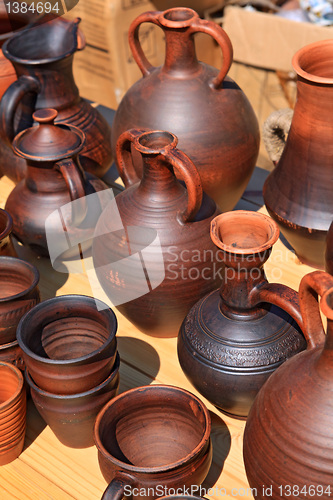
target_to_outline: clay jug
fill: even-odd
[[[200,19],[197,13],[191,9],[183,8],[175,8],[160,12],[147,12],[140,15],[131,25],[129,31],[129,44],[135,60],[144,76],[130,88],[121,101],[115,115],[112,131],[112,146],[115,153],[116,143],[121,133],[132,127],[150,129],[167,130],[178,136],[180,149],[189,156],[199,171],[204,191],[215,200],[221,211],[232,210],[242,195],[254,169],[259,149],[259,132],[257,119],[248,100],[236,83],[227,76],[232,60],[232,45],[227,35],[222,28],[213,22]],[[162,67],[152,67],[145,56],[139,41],[139,26],[146,22],[155,24],[164,31],[166,43],[166,53],[165,62]],[[223,60],[220,71],[197,60],[194,43],[194,35],[198,32],[206,33],[214,38],[222,50]],[[136,159],[136,170],[140,174],[140,162]]]
[[[93,254],[95,270],[100,283],[114,306],[138,328],[146,333],[156,336],[176,336],[181,323],[190,307],[201,297],[221,284],[220,274],[216,270],[218,258],[209,236],[209,224],[218,213],[215,203],[203,193],[199,175],[191,160],[182,152],[176,148],[177,139],[174,135],[164,131],[145,132],[133,129],[121,135],[117,145],[117,159],[121,176],[127,189],[116,197],[117,211],[121,218],[121,226],[115,231],[115,210],[111,204],[104,210],[98,222],[93,244]],[[142,155],[144,173],[141,182],[135,177],[132,160],[131,146]],[[183,179],[184,184],[177,180],[175,172]]]
[[[77,245],[70,246],[70,242],[74,240],[82,243],[82,249],[90,247],[94,228],[103,207],[94,206],[94,210],[89,211],[86,195],[104,190],[106,186],[103,182],[92,175],[83,172],[78,157],[84,145],[84,133],[78,128],[63,124],[53,124],[57,116],[57,111],[53,109],[43,109],[35,112],[33,117],[38,125],[25,130],[18,134],[13,141],[13,151],[27,162],[27,173],[26,178],[22,179],[11,192],[6,203],[6,209],[13,215],[13,234],[19,241],[28,246],[40,256],[49,256],[49,250],[48,243],[56,244],[64,240],[66,233],[66,241],[69,242],[62,255],[65,259],[77,256]],[[59,212],[54,211],[61,209],[61,217]]]
[[[17,254],[12,241],[12,235],[13,221],[11,215],[3,209],[0,209],[0,256],[9,256],[16,257]]]
[[[78,90],[74,81],[72,68],[74,52],[84,49],[85,43],[82,34],[78,29],[79,18],[71,22],[60,17],[36,26],[23,32],[7,41],[3,47],[3,54],[13,63],[18,79],[8,89],[3,96],[0,107],[1,124],[3,140],[0,144],[1,150],[1,171],[16,183],[25,176],[26,168],[25,162],[13,154],[9,145],[17,133],[33,125],[32,115],[34,110],[45,108],[53,108],[58,110],[57,122],[76,126],[83,130],[87,138],[85,146],[80,155],[80,160],[84,169],[100,177],[107,171],[112,161],[110,137],[111,131],[106,121],[97,110],[79,96]]]
[[[330,147],[333,135],[333,71],[331,62],[333,57],[333,40],[325,40],[305,46],[294,55],[292,63],[297,75],[297,99],[293,114],[288,110],[289,117],[292,117],[290,129],[280,112],[268,119],[263,137],[269,149],[278,154],[273,158],[277,163],[276,167],[266,180],[263,193],[266,206],[270,214],[278,224],[283,234],[295,251],[300,261],[317,268],[324,268],[325,238],[333,217],[333,199],[331,195],[333,190],[332,155]],[[287,140],[283,140],[284,132],[289,129]],[[281,148],[283,152],[278,160]]]
[[[333,277],[318,270],[307,275],[302,279],[299,290],[301,311],[304,319],[304,332],[308,341],[308,349],[283,364],[269,379],[259,393],[250,412],[244,433],[244,459],[247,476],[255,498],[266,499],[267,488],[272,488],[269,498],[276,499],[299,498],[300,500],[312,498],[328,500],[332,497],[333,479],[333,431],[332,427],[333,413],[332,393],[333,387]],[[327,319],[327,333],[325,337],[317,300],[318,295],[322,296],[321,303],[321,312]]]
[[[199,392],[213,404],[224,412],[237,417],[246,417],[253,401],[260,388],[276,368],[287,359],[306,347],[305,339],[292,317],[301,325],[301,321],[297,293],[293,290],[283,285],[267,282],[263,267],[279,234],[278,228],[272,219],[260,213],[244,211],[234,211],[220,215],[212,221],[211,236],[213,241],[221,251],[221,260],[225,263],[224,281],[221,287],[203,298],[191,309],[183,323],[178,338],[178,356],[183,371]]]

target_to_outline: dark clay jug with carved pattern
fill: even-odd
[[[178,356],[183,371],[199,392],[222,411],[237,417],[246,417],[253,401],[260,388],[276,368],[287,359],[306,347],[306,341],[297,324],[302,325],[298,302],[298,293],[286,286],[267,282],[263,267],[271,252],[272,247],[279,235],[278,227],[270,217],[256,212],[234,211],[222,214],[213,220],[211,226],[211,236],[214,243],[221,251],[221,260],[225,263],[224,282],[219,290],[214,291],[199,301],[189,312],[182,325],[178,339]]]
[[[196,12],[187,8],[173,8],[162,12],[146,12],[134,20],[129,30],[129,43],[133,56],[143,75],[127,92],[120,103],[115,116],[112,129],[112,147],[115,154],[117,138],[125,131],[131,128],[159,130],[168,130],[178,137],[180,149],[190,157],[200,174],[204,191],[215,200],[221,211],[232,210],[243,193],[254,169],[259,149],[259,131],[257,119],[251,106],[244,93],[234,81],[227,76],[232,61],[233,53],[231,42],[223,29],[213,22],[200,19]],[[164,31],[166,43],[166,56],[163,67],[152,67],[144,54],[139,41],[139,27],[144,23],[153,23]],[[194,35],[199,32],[207,33],[214,38],[222,50],[223,60],[220,71],[197,60],[194,42]],[[138,175],[142,174],[142,164],[136,155],[135,165]]]

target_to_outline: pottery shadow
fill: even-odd
[[[120,365],[120,380],[119,393],[123,392],[130,389],[145,385],[150,385],[158,373],[160,368],[160,359],[156,350],[148,343],[139,339],[130,337],[117,337],[118,347],[121,362]]]
[[[47,424],[45,422],[38,412],[31,398],[28,398],[27,403],[27,424],[26,433],[23,451],[27,449],[38,437],[45,428]]]
[[[213,452],[212,464],[205,480],[202,485],[203,488],[207,490],[215,485],[220,476],[223,469],[224,463],[229,453],[231,445],[231,436],[228,428],[224,421],[217,414],[210,411],[210,415],[212,424],[211,437]]]
[[[289,243],[282,233],[280,231],[280,235],[279,238],[285,247],[289,250],[295,254],[295,250],[293,248]]]

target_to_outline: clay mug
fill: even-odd
[[[0,465],[5,465],[16,459],[22,451],[24,443],[26,426],[26,393],[24,385],[24,379],[20,370],[11,364],[0,361]]]
[[[17,255],[14,247],[12,241],[11,236],[13,225],[13,221],[11,216],[5,209],[0,209],[0,255],[16,257]]]
[[[117,351],[117,343],[116,339],[117,321],[115,314],[102,302],[91,297],[80,295],[63,295],[42,302],[25,314],[17,327],[17,339],[22,352],[26,367],[35,383],[42,390],[56,394],[69,395],[87,391],[103,382],[110,374],[114,367]]]
[[[119,385],[119,373],[120,357],[117,353],[115,364],[112,371],[104,381],[98,385],[84,392],[73,394],[57,394],[45,391],[38,387],[26,369],[25,374],[26,380],[30,388],[31,396],[37,410],[62,444],[72,448],[84,448],[92,446],[94,443],[93,432],[95,420],[98,413],[104,406],[109,401],[116,396]]]
[[[178,488],[201,484],[209,471],[212,458],[212,448],[210,438],[211,424],[208,410],[202,402],[192,394],[180,388],[164,385],[151,385],[137,388],[127,391],[105,405],[98,415],[95,424],[94,435],[97,448],[100,467],[104,478],[110,483],[103,495],[103,500],[121,500],[126,493],[132,493],[133,500],[144,498],[150,500],[158,498],[158,488]]]
[[[38,287],[39,277],[39,273],[36,267],[29,263],[16,257],[0,256],[0,344],[7,344],[16,340],[16,332],[17,326],[22,316],[41,300]]]

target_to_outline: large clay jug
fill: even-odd
[[[298,303],[297,292],[283,285],[267,282],[263,266],[270,254],[272,247],[279,235],[278,227],[272,219],[265,215],[256,212],[242,211],[232,211],[221,215],[212,220],[211,231],[212,240],[221,251],[220,260],[225,263],[224,280],[220,289],[212,292],[195,304],[186,317],[181,327],[178,339],[178,356],[183,371],[199,392],[213,404],[224,412],[237,417],[246,417],[256,395],[269,376],[287,359],[305,348],[307,343],[292,317],[301,325],[301,319]]]
[[[189,309],[196,301],[221,283],[217,253],[209,237],[209,224],[218,213],[215,203],[203,193],[199,175],[192,161],[182,152],[176,148],[177,139],[174,135],[164,131],[154,131],[146,132],[134,129],[121,135],[117,145],[117,159],[121,176],[127,188],[116,197],[116,214],[114,201],[104,210],[98,222],[93,245],[94,266],[101,285],[117,309],[141,330],[153,336],[176,336],[181,323]],[[140,183],[135,175],[132,161],[131,146],[142,155],[144,172]],[[122,229],[115,230],[115,222],[117,213],[121,217]],[[176,179],[175,170],[184,181],[185,185]]]
[[[278,499],[297,498],[301,500],[313,498],[327,500],[332,499],[333,489],[333,298],[333,278],[325,272],[316,271],[305,276],[301,282],[299,291],[301,311],[304,319],[304,332],[308,340],[309,348],[286,362],[271,376],[259,393],[252,407],[246,425],[244,437],[244,459],[247,476],[255,498],[260,499]],[[327,333],[325,337],[317,300],[318,295],[322,296],[321,303],[321,311],[327,319]]]
[[[213,22],[200,19],[197,13],[191,9],[183,8],[174,8],[161,12],[146,12],[139,16],[131,25],[129,31],[129,43],[133,56],[143,75],[126,93],[117,109],[112,128],[112,146],[115,153],[116,143],[121,133],[133,127],[146,129],[167,130],[175,134],[179,140],[179,146],[192,160],[200,174],[204,191],[215,200],[222,211],[231,210],[236,204],[243,193],[255,166],[259,148],[259,132],[257,119],[248,100],[236,83],[227,76],[232,60],[232,45],[227,35],[222,28]],[[153,23],[164,30],[166,44],[165,64],[161,67],[152,67],[144,54],[139,41],[139,28],[144,22]],[[193,36],[198,32],[206,33],[214,38],[222,50],[223,60],[220,71],[197,60]],[[140,162],[137,160],[136,170],[140,173]]]
[[[86,101],[81,98],[73,78],[72,66],[74,53],[84,48],[85,42],[78,28],[79,19],[71,22],[59,17],[24,31],[7,41],[3,47],[3,53],[13,64],[17,74],[18,80],[9,87],[3,96],[0,107],[0,123],[3,139],[0,143],[1,157],[1,169],[3,173],[16,182],[25,177],[26,169],[25,161],[15,156],[9,146],[15,135],[33,124],[32,114],[34,110],[45,108],[52,108],[58,110],[57,122],[76,126],[84,131],[86,138],[86,143],[80,155],[80,160],[84,169],[100,177],[105,173],[111,164],[112,159],[111,148],[111,131],[109,125],[99,112]]]
[[[266,124],[266,130],[263,136],[268,147],[274,153],[283,150],[280,160],[278,155],[271,158],[278,162],[276,167],[266,180],[263,193],[266,206],[270,214],[278,224],[283,234],[291,245],[302,262],[317,268],[324,268],[324,251],[326,234],[333,218],[333,169],[332,165],[333,109],[333,70],[331,62],[333,58],[333,39],[306,45],[294,55],[292,63],[297,75],[297,99],[292,117],[291,109],[286,111],[292,119],[287,139],[283,140],[284,132],[288,132],[289,126],[281,112],[270,117]]]

